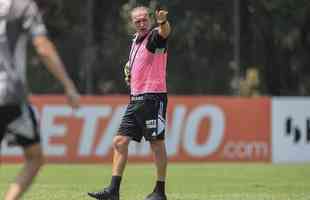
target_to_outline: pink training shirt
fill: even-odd
[[[136,95],[148,93],[167,93],[166,80],[167,51],[162,48],[155,49],[154,54],[147,49],[146,45],[151,34],[149,33],[143,41],[137,44],[134,38],[131,50],[131,55],[129,59],[129,63],[131,64],[131,80],[130,84],[131,90],[131,95]]]

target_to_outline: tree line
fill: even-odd
[[[82,93],[95,94],[128,94],[128,89],[123,79],[123,65],[127,62],[130,43],[132,38],[132,30],[129,25],[129,10],[136,5],[146,5],[153,11],[157,6],[161,6],[169,10],[169,19],[173,27],[173,31],[169,39],[168,80],[169,92],[173,94],[222,95],[236,95],[236,89],[241,91],[251,85],[251,73],[255,71],[254,86],[257,95],[308,95],[310,91],[309,67],[310,37],[309,33],[310,11],[310,2],[306,0],[239,0],[238,14],[234,9],[234,1],[221,0],[207,1],[197,0],[187,1],[173,0],[169,1],[117,0],[112,2],[99,0],[86,1],[80,0],[52,0],[38,0],[51,38],[55,43],[67,67],[69,73]],[[42,67],[34,52],[29,54],[29,64],[28,71],[30,78],[30,87],[34,93],[56,93],[61,92],[61,88],[47,72]],[[238,67],[234,66],[235,37],[234,33],[235,27],[233,20],[235,15],[240,15],[240,62]],[[235,79],[236,69],[239,76]],[[39,72],[39,76],[33,76]]]

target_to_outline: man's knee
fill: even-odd
[[[41,146],[39,145],[41,144],[34,144],[36,145],[32,145],[26,148],[24,148],[24,152],[25,162],[30,163],[36,167],[39,168],[44,164],[44,158]]]
[[[151,141],[150,143],[152,151],[156,153],[157,152],[163,152],[167,151],[165,149],[165,144],[164,140],[157,140],[155,141]]]
[[[129,141],[131,140],[126,136],[122,136],[118,135],[114,137],[113,142],[113,148],[117,151],[121,153],[123,153],[127,151],[128,149]]]

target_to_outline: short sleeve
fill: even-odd
[[[158,52],[165,52],[167,49],[167,38],[163,38],[159,33],[157,29],[154,29],[150,34],[148,41],[146,46],[149,51],[153,53]]]
[[[43,21],[42,17],[40,13],[37,5],[33,2],[31,2],[27,7],[23,15],[22,25],[24,30],[32,37],[34,37],[40,35],[45,35],[47,34],[47,30]]]

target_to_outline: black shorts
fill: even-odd
[[[1,137],[5,136],[5,139],[9,145],[16,145],[21,146],[25,148],[32,145],[36,144],[40,142],[40,137],[39,130],[36,118],[33,110],[31,106],[26,104],[14,108],[19,110],[19,114],[17,115],[9,122],[1,126]],[[8,114],[12,115],[15,113],[12,111]]]
[[[123,135],[128,136],[135,141],[140,142],[143,137],[148,141],[160,140],[164,140],[165,136],[166,120],[167,98],[167,94],[165,93],[155,94],[157,93],[149,93],[136,96],[131,96],[130,102],[122,119],[119,130],[119,135]]]
[[[11,106],[0,106],[0,145],[1,143],[3,138],[6,132],[8,126],[12,121],[16,119],[21,115],[21,111],[20,106],[17,106],[13,105]]]

